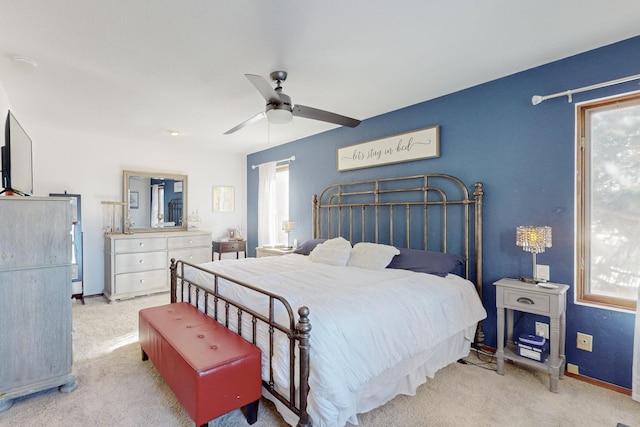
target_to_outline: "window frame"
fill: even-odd
[[[576,286],[575,299],[577,303],[583,303],[589,305],[594,305],[604,308],[636,311],[637,301],[591,293],[587,282],[590,278],[590,250],[590,237],[591,237],[589,216],[590,198],[590,178],[589,174],[590,154],[590,142],[588,138],[590,128],[589,113],[594,111],[608,109],[613,105],[633,102],[640,103],[640,91],[636,91],[603,99],[583,103],[576,105],[576,239]]]

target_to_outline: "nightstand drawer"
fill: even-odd
[[[549,316],[550,312],[550,295],[511,289],[504,289],[503,301],[504,307],[517,310],[523,310],[529,312],[536,313]]]
[[[245,247],[245,245],[244,241],[239,241],[241,242],[235,241],[237,242],[221,242],[219,247],[220,251],[221,252],[225,253],[226,252],[231,252],[244,251]]]

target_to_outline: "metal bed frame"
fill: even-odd
[[[171,200],[168,204],[168,222],[175,222],[176,225],[182,225],[183,213],[183,202],[182,198],[176,198]]]
[[[313,196],[312,238],[344,237],[353,244],[362,241],[397,245],[395,241],[402,241],[402,247],[456,253],[464,256],[467,261],[464,267],[464,277],[475,283],[478,293],[482,298],[482,211],[483,185],[476,181],[471,197],[465,184],[458,178],[444,174],[427,174],[395,178],[376,179],[331,185],[318,195]],[[171,259],[171,302],[185,299],[229,329],[231,316],[237,316],[236,332],[252,343],[257,344],[258,323],[262,324],[268,331],[269,356],[269,380],[263,380],[263,387],[274,397],[299,417],[298,427],[311,427],[311,421],[307,409],[309,366],[309,348],[311,328],[308,309],[305,305],[298,309],[298,318],[285,298],[227,276],[215,273],[193,264]],[[289,358],[290,376],[288,393],[281,393],[274,383],[272,355],[275,333],[284,333],[289,341]],[[261,295],[268,300],[268,314],[264,314],[221,295],[218,284],[221,278]],[[185,267],[202,271],[213,276],[213,291],[207,290],[185,277]],[[286,310],[289,319],[286,324],[276,322],[274,312],[278,305]],[[484,339],[480,322],[476,331],[474,346],[482,347]],[[250,332],[242,329],[244,315],[249,319]],[[294,382],[296,370],[299,374],[300,383],[297,389]],[[471,271],[475,271],[475,278],[471,278]],[[299,354],[296,362],[296,347]],[[213,313],[209,308],[212,301]]]

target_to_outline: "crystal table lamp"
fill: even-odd
[[[292,247],[289,243],[289,233],[295,229],[295,225],[293,221],[288,220],[284,220],[282,224],[282,229],[287,235],[287,248],[291,248]]]
[[[524,250],[532,253],[533,261],[533,274],[531,278],[521,278],[521,280],[530,283],[536,283],[543,282],[546,280],[537,279],[537,262],[536,257],[538,253],[543,253],[545,249],[552,246],[552,228],[548,226],[518,226],[516,230],[516,244]]]

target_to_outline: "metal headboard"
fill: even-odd
[[[483,186],[481,182],[475,182],[472,195],[461,180],[451,175],[434,173],[430,174],[367,180],[329,185],[318,195],[313,195],[313,238],[331,238],[341,236],[353,244],[363,241],[387,244],[409,248],[454,253],[465,257],[464,276],[475,284],[478,292],[482,298],[482,210]],[[475,277],[470,273],[475,270]]]

